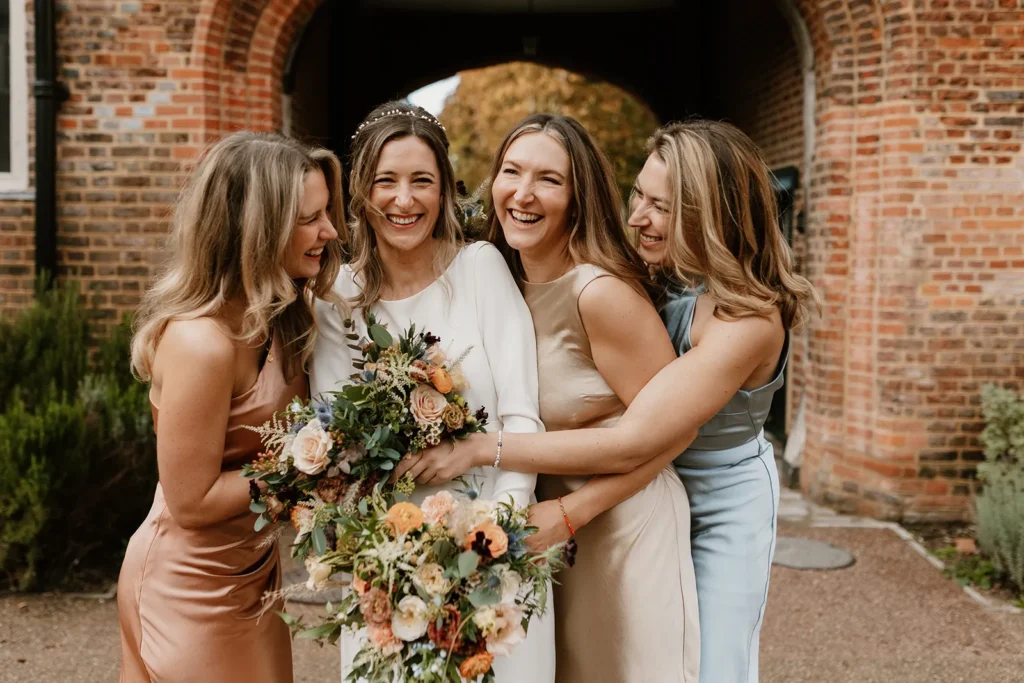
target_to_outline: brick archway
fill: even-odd
[[[288,55],[303,26],[323,0],[204,0],[197,21],[192,57],[204,104],[202,143],[208,142],[224,132],[245,128],[253,130],[279,130],[282,125],[282,86]]]

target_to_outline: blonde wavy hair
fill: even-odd
[[[377,167],[384,146],[389,142],[411,136],[419,138],[433,151],[440,175],[440,212],[432,234],[438,245],[433,264],[435,275],[440,277],[465,243],[454,171],[448,155],[449,141],[440,123],[423,108],[395,100],[381,105],[371,111],[357,130],[352,147],[350,181],[349,227],[352,237],[351,269],[360,277],[361,292],[346,303],[354,308],[367,311],[381,299],[385,277],[379,254],[376,235],[369,219],[370,212],[384,218],[384,213],[372,203],[370,198]]]
[[[777,204],[768,168],[759,149],[743,132],[729,123],[705,120],[670,123],[656,131],[647,144],[648,153],[655,154],[668,166],[672,200],[669,233],[666,240],[666,260],[663,266],[676,279],[691,287],[702,283],[716,304],[716,315],[727,318],[754,316],[769,317],[777,306],[786,329],[799,329],[806,321],[810,305],[821,308],[820,298],[808,279],[793,272],[793,254],[779,226]]]
[[[171,255],[165,270],[144,296],[134,318],[131,363],[136,375],[149,382],[157,345],[169,321],[217,315],[229,302],[242,301],[245,308],[236,341],[249,345],[262,344],[275,333],[281,345],[282,361],[289,378],[301,372],[313,349],[315,333],[312,298],[328,296],[343,259],[342,246],[346,240],[340,162],[330,150],[310,148],[294,140],[274,134],[235,132],[212,145],[206,152],[183,189],[174,210],[169,245]],[[330,195],[328,213],[340,236],[325,246],[318,276],[307,280],[293,280],[283,267],[285,253],[299,216],[306,174],[318,169],[324,173]]]
[[[572,194],[569,210],[569,256],[574,263],[596,265],[624,281],[646,297],[651,298],[647,269],[628,237],[625,229],[624,206],[612,165],[588,131],[572,117],[562,115],[534,114],[520,121],[504,138],[494,158],[488,186],[492,187],[501,170],[505,155],[514,141],[527,134],[543,133],[560,142],[570,160],[570,179]],[[494,209],[492,193],[488,193],[487,208],[489,217],[486,239],[495,244],[504,257],[518,283],[523,284],[525,274],[520,256],[508,243]]]

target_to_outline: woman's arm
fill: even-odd
[[[181,527],[189,529],[202,528],[245,513],[250,503],[249,484],[237,471],[221,472],[231,398],[234,386],[235,346],[214,321],[207,319],[171,322],[161,340],[157,360],[161,383],[157,443],[159,477],[170,514]]]
[[[698,428],[720,411],[763,361],[776,350],[779,320],[753,317],[725,321],[712,317],[708,322],[697,346],[665,367],[637,395],[620,421],[613,428],[574,430],[534,435],[505,435],[501,467],[515,470],[559,474],[584,472],[611,473],[629,472],[659,455],[671,451],[681,453],[696,437]],[[464,449],[462,457],[473,463],[485,461],[497,445],[492,435],[475,435],[458,447]]]

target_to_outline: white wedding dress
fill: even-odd
[[[415,323],[417,329],[441,338],[441,346],[452,361],[464,355],[460,366],[469,386],[462,392],[473,410],[483,406],[489,415],[488,431],[535,432],[544,430],[539,416],[536,341],[531,315],[499,251],[489,242],[476,242],[461,249],[442,277],[417,294],[402,300],[377,302],[371,312],[396,336]],[[329,391],[356,372],[352,365],[354,353],[348,346],[344,307],[317,300],[316,313],[319,335],[310,367],[310,386],[312,396]],[[552,683],[555,675],[554,613],[550,611],[531,621],[527,637],[507,658],[497,657],[494,662],[497,683]],[[506,500],[510,494],[519,507],[532,501],[537,476],[486,467],[473,469],[466,478],[477,485],[483,498]],[[342,681],[348,675],[349,667],[360,646],[359,636],[345,633],[340,640]],[[346,300],[356,295],[360,287],[351,268],[343,266],[333,291]],[[462,485],[453,482],[438,487],[418,487],[412,497],[415,503],[442,489],[458,490]],[[363,337],[368,333],[360,310],[350,315],[356,324],[354,331]]]

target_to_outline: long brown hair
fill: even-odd
[[[820,299],[809,280],[793,272],[793,254],[779,226],[775,194],[762,153],[748,136],[729,123],[705,120],[670,123],[657,130],[647,143],[648,153],[656,154],[668,167],[672,199],[669,233],[666,240],[666,266],[676,278],[689,285],[703,284],[716,304],[716,314],[730,319],[754,315],[768,318],[777,305],[786,329],[798,329],[806,322],[808,305],[815,304],[820,311]]]
[[[410,136],[418,137],[433,151],[440,174],[441,194],[441,210],[431,236],[439,243],[434,262],[434,272],[439,277],[464,244],[458,204],[455,174],[448,156],[449,141],[441,124],[423,108],[400,102],[388,102],[375,108],[357,129],[353,142],[350,182],[350,228],[352,235],[352,254],[351,267],[361,280],[361,292],[347,304],[366,311],[380,300],[385,280],[374,231],[368,217],[368,212],[382,213],[370,201],[373,181],[382,150],[387,143]]]
[[[191,319],[216,315],[232,300],[243,300],[245,308],[236,341],[249,345],[261,344],[273,333],[280,339],[283,366],[290,377],[299,373],[314,348],[315,333],[312,297],[328,296],[342,262],[342,245],[346,239],[340,163],[330,150],[309,148],[297,141],[277,135],[242,131],[226,136],[209,148],[193,172],[175,205],[170,236],[170,259],[162,275],[145,294],[134,318],[135,333],[132,342],[132,368],[141,379],[150,380],[155,349],[169,321],[176,319]],[[294,281],[283,268],[284,256],[299,216],[306,174],[315,170],[323,171],[330,195],[328,212],[340,238],[326,243],[317,277]]]
[[[549,135],[562,145],[570,159],[572,197],[569,214],[570,219],[568,251],[573,263],[597,265],[630,285],[648,297],[646,267],[627,237],[624,220],[624,206],[612,166],[593,138],[579,122],[567,115],[535,114],[522,120],[506,135],[495,156],[489,183],[492,187],[501,170],[505,155],[512,143],[523,135],[540,132]],[[508,244],[493,205],[493,195],[488,193],[488,226],[486,239],[495,244],[505,258],[516,280],[521,284],[526,279],[519,253]]]

